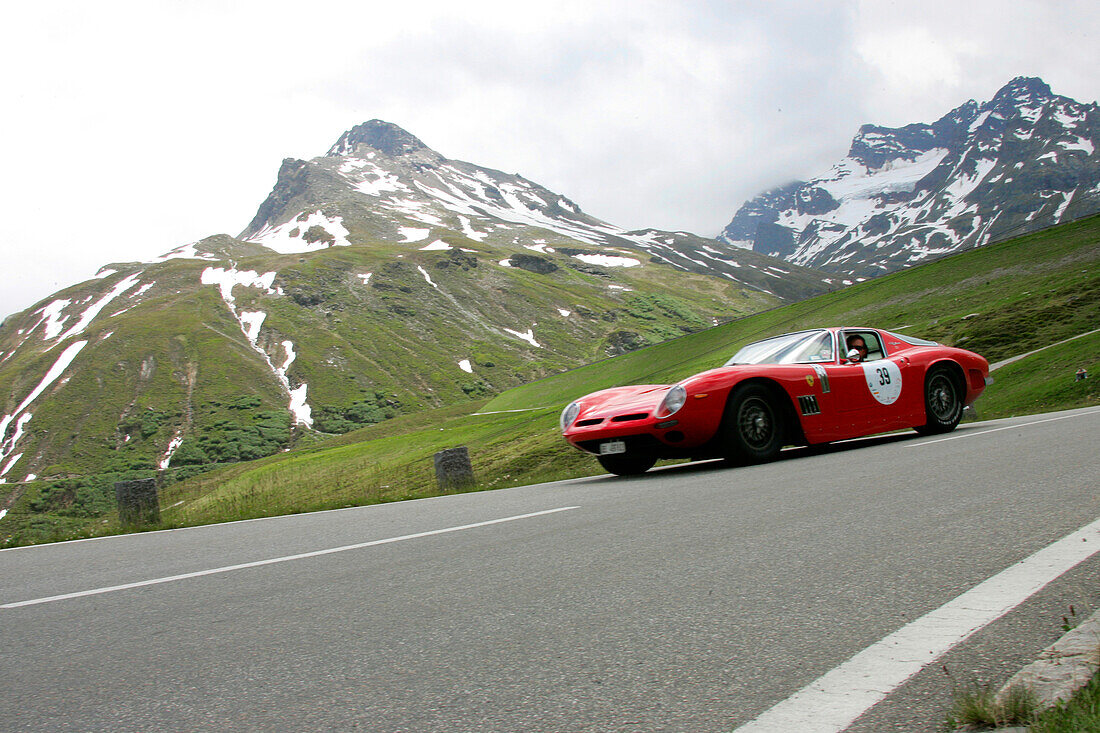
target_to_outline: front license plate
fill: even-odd
[[[626,445],[624,441],[608,441],[600,444],[600,455],[620,454],[626,452]]]

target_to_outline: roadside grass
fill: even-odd
[[[345,444],[232,467],[195,477],[166,490],[161,498],[163,522],[182,526],[437,496],[444,492],[437,488],[432,457],[436,451],[461,445],[467,445],[475,471],[475,484],[466,490],[477,491],[602,473],[594,461],[563,444],[556,432],[557,409],[512,414],[452,417],[443,410],[438,422],[409,433],[396,431],[393,426],[380,425],[376,435]]]
[[[1034,694],[1023,688],[1012,688],[1002,701],[996,701],[996,692],[988,687],[975,684],[971,684],[955,690],[953,707],[946,717],[945,725],[948,730],[990,730],[1011,726],[1026,726],[1036,719],[1038,713],[1036,700]]]
[[[1024,688],[1012,688],[1000,704],[995,699],[995,692],[987,687],[974,684],[955,690],[953,705],[943,725],[946,731],[969,730],[994,730],[1007,727],[1024,727],[1031,733],[1100,733],[1100,675],[1096,675],[1070,698],[1044,710],[1039,708],[1033,694]]]
[[[1029,728],[1030,733],[1100,733],[1100,676],[1094,676],[1092,680],[1075,694],[1070,700],[1056,705],[1044,712],[1036,718]]]
[[[1100,332],[1046,349],[1021,360],[1004,366],[993,372],[994,383],[988,387],[975,407],[982,420],[1061,409],[1069,409],[1100,404]],[[1075,381],[1075,371],[1083,366],[1090,377],[1082,381]]]

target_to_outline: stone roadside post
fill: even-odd
[[[438,485],[441,490],[446,491],[460,490],[474,486],[475,480],[467,446],[461,446],[437,452],[434,456],[434,466]]]
[[[136,526],[148,524],[155,524],[160,522],[159,503],[156,479],[151,478],[115,482],[114,486],[120,521],[125,526]]]

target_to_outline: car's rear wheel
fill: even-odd
[[[951,371],[946,367],[938,366],[932,368],[928,373],[925,380],[925,401],[926,423],[916,428],[919,433],[927,435],[949,432],[955,428],[961,419],[964,407],[960,387]]]
[[[727,462],[737,465],[770,461],[777,456],[784,443],[784,427],[782,415],[771,392],[760,384],[746,384],[736,389],[728,401],[723,423],[724,452]]]
[[[596,456],[602,467],[610,473],[621,476],[642,474],[651,468],[656,462],[656,456],[637,453],[626,453]]]

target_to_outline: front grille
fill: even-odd
[[[594,418],[577,421],[575,424],[576,427],[581,427],[595,425],[602,423],[604,419],[602,418]]]
[[[649,413],[636,413],[617,416],[611,418],[611,422],[622,422],[640,420],[647,418]]]

